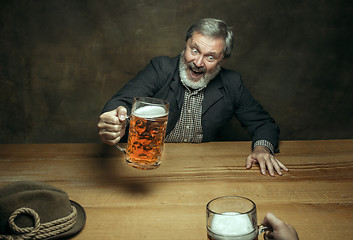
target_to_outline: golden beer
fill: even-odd
[[[160,160],[164,144],[165,137],[168,117],[168,109],[166,109],[162,106],[154,105],[145,105],[139,108],[133,109],[130,119],[130,124],[126,160],[129,165],[139,169],[152,169],[157,168],[160,164]]]

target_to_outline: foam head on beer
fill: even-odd
[[[224,212],[226,213],[219,214],[215,214],[212,219],[210,228],[213,233],[223,236],[239,236],[246,235],[254,231],[254,228],[252,223],[247,214],[241,214],[234,212]]]
[[[165,116],[167,114],[166,110],[163,107],[159,106],[144,106],[135,110],[133,114],[138,117],[143,118],[156,118]]]

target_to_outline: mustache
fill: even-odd
[[[198,67],[192,62],[191,62],[186,65],[194,71],[200,72],[204,72],[202,73],[206,72],[206,68],[204,67]]]

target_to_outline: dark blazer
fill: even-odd
[[[208,85],[205,89],[202,107],[202,116],[203,142],[215,141],[221,127],[234,116],[239,120],[241,124],[249,133],[253,143],[257,140],[266,140],[272,143],[277,153],[278,143],[279,129],[272,118],[252,96],[245,87],[239,73],[222,68],[220,72]],[[131,80],[108,101],[104,107],[103,112],[111,111],[119,106],[125,106],[130,114],[133,98],[145,96],[163,99],[169,102],[170,106],[168,123],[167,128],[167,134],[171,132],[179,119],[184,98],[184,87],[181,83],[178,68],[180,55],[174,58],[164,57],[154,58],[136,77]]]

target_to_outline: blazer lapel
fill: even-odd
[[[172,82],[171,80],[170,87],[171,89],[174,94],[176,101],[177,101],[178,109],[181,109],[184,99],[184,89],[180,81],[180,77],[178,71],[178,67],[173,76]]]
[[[208,85],[205,89],[204,98],[202,108],[202,114],[203,114],[216,102],[223,97],[223,95],[220,89],[223,87],[219,74],[214,79],[210,81]]]

